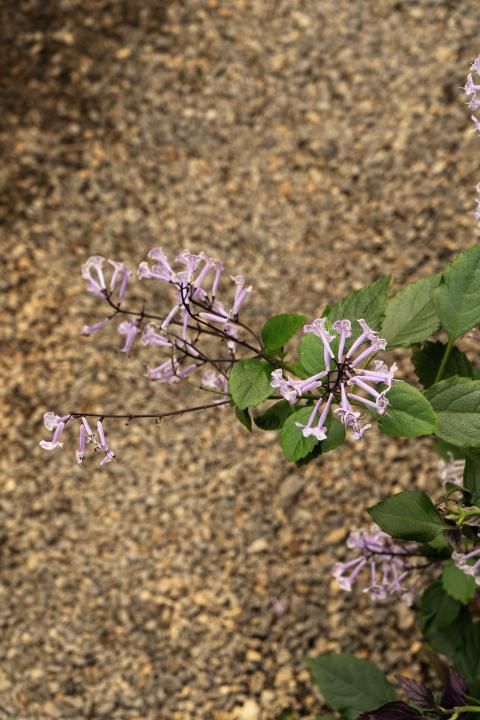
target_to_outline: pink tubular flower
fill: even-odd
[[[372,525],[370,530],[363,529],[351,533],[347,541],[347,547],[358,551],[358,556],[344,563],[336,562],[332,569],[332,573],[343,590],[350,591],[364,569],[368,571],[369,584],[363,591],[375,600],[383,600],[390,596],[397,596],[409,605],[413,602],[413,589],[405,586],[404,582],[408,577],[410,572],[414,567],[407,564],[406,560],[416,549],[416,545],[410,544],[400,544],[393,541],[391,537],[382,531],[376,525]]]
[[[160,332],[156,332],[159,327],[157,323],[152,322],[144,329],[141,340],[142,344],[147,346],[150,345],[158,347],[167,348],[172,348],[172,343],[166,336],[160,327]]]
[[[63,448],[64,446],[63,442],[60,442],[60,437],[65,427],[65,423],[61,421],[55,427],[53,436],[51,441],[45,441],[43,440],[39,442],[40,447],[46,450],[52,450],[58,448]]]

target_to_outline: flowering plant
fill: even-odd
[[[375,602],[393,597],[410,604],[417,603],[422,629],[434,650],[452,661],[442,699],[435,701],[431,692],[412,679],[400,681],[416,708],[399,701],[379,670],[369,662],[346,655],[327,655],[311,660],[312,674],[326,700],[350,720],[362,713],[387,720],[409,716],[447,717],[480,712],[480,642],[480,372],[457,344],[480,323],[480,243],[456,257],[441,273],[417,280],[391,296],[388,276],[327,305],[318,319],[289,313],[269,317],[259,333],[243,320],[243,310],[253,291],[242,276],[231,276],[225,283],[223,263],[205,254],[182,250],[173,263],[161,248],[153,248],[137,268],[138,280],[164,284],[172,290],[172,304],[159,314],[146,305],[133,309],[126,300],[133,273],[121,262],[94,255],[83,265],[82,274],[103,315],[84,327],[81,334],[89,336],[113,325],[124,340],[121,351],[130,357],[139,345],[148,347],[153,357],[145,372],[149,382],[171,384],[188,383],[212,399],[167,413],[150,414],[68,411],[45,413],[44,422],[52,437],[39,443],[47,451],[63,448],[70,426],[78,431],[77,463],[85,462],[87,447],[100,454],[102,465],[117,459],[107,439],[104,422],[117,419],[156,419],[170,415],[229,408],[247,430],[278,431],[280,444],[287,459],[301,466],[351,440],[364,448],[374,427],[390,437],[435,435],[443,484],[433,502],[425,493],[411,489],[390,496],[368,510],[374,525],[350,533],[347,544],[354,556],[333,566],[333,574],[342,590],[351,591],[366,581],[364,589]],[[388,354],[409,348],[417,379],[403,377]],[[478,109],[480,88],[469,74],[465,90],[473,110]],[[425,569],[442,568],[427,588],[421,587]],[[471,67],[472,73],[480,73],[479,58]]]

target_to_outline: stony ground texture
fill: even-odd
[[[274,434],[249,436],[226,410],[149,425],[107,425],[119,461],[101,469],[93,458],[79,468],[74,463],[74,436],[54,458],[38,449],[44,410],[166,410],[196,401],[192,391],[148,385],[139,354],[125,360],[114,332],[80,340],[80,326],[100,314],[93,298],[84,294],[78,266],[91,254],[103,254],[135,264],[156,244],[173,254],[185,246],[222,256],[232,273],[244,273],[256,287],[245,317],[257,327],[268,312],[302,311],[311,317],[350,290],[391,272],[395,286],[436,270],[479,237],[472,216],[480,155],[458,87],[479,47],[480,7],[476,1],[218,0],[111,2],[107,0],[7,0],[0,9],[1,186],[2,397],[0,623],[0,717],[17,719],[208,720],[273,720],[284,710],[309,719],[324,708],[309,681],[303,658],[312,653],[339,649],[377,660],[391,676],[397,671],[424,672],[426,656],[411,611],[393,606],[375,607],[361,594],[349,600],[331,581],[328,568],[342,555],[345,531],[366,521],[363,508],[388,492],[405,487],[436,487],[435,464],[430,441],[385,441],[372,431],[363,447],[351,446],[301,470],[284,462]]]

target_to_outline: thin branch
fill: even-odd
[[[213,403],[185,408],[179,410],[153,414],[137,414],[133,413],[123,414],[99,413],[78,412],[70,413],[71,418],[94,417],[104,419],[125,419],[129,420],[138,419],[163,419],[161,418],[185,414],[191,412],[213,408],[230,403],[230,400],[226,400],[218,401]]]

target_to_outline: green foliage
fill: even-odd
[[[262,330],[261,336],[265,349],[269,352],[273,352],[281,349],[308,320],[306,316],[299,314],[294,314],[287,313],[274,316],[267,320]]]
[[[291,414],[285,421],[280,434],[280,444],[287,458],[292,461],[297,461],[307,456],[313,449],[317,441],[314,437],[305,438],[302,433],[302,428],[296,426],[296,422],[306,424],[312,411],[312,406],[308,406],[300,409]]]
[[[344,298],[332,306],[328,314],[328,318],[332,323],[337,320],[348,319],[352,322],[352,336],[350,343],[361,333],[361,329],[356,321],[363,318],[373,330],[381,331],[387,300],[390,282],[390,276],[381,279],[359,290],[353,291]]]
[[[437,331],[440,323],[432,301],[432,292],[440,284],[440,274],[425,278],[408,285],[391,298],[387,303],[381,336],[387,339],[389,349],[401,346],[408,346],[426,339]]]
[[[441,579],[437,579],[424,591],[420,603],[420,621],[422,632],[428,636],[444,629],[452,624],[458,616],[462,607],[460,603],[444,590]]]
[[[385,415],[378,417],[378,421],[381,431],[391,436],[420,436],[434,433],[438,427],[438,421],[431,405],[422,393],[412,386],[402,381],[397,381],[387,393],[389,404]],[[377,415],[375,411],[371,413]]]
[[[260,428],[267,431],[280,429],[283,425],[287,417],[293,413],[293,406],[286,400],[279,400],[271,406],[263,413],[253,418],[255,423]]]
[[[381,528],[395,539],[410,540],[422,543],[428,543],[435,539],[447,526],[427,495],[417,491],[403,491],[388,498],[368,509],[370,516]]]
[[[241,410],[260,404],[269,397],[272,392],[271,381],[271,374],[272,368],[270,364],[256,359],[249,359],[240,361],[233,366],[229,379],[231,396],[236,406]]]
[[[413,349],[412,360],[418,377],[424,388],[429,388],[434,384],[436,376],[446,350],[446,345],[440,342],[431,342],[429,341],[424,343],[422,347],[418,346]],[[455,347],[453,347],[443,372],[443,380],[456,375],[473,379],[476,376],[474,368],[466,355]]]
[[[471,501],[474,504],[480,504],[480,451],[470,450],[465,450],[465,466],[463,478],[463,486],[472,494]]]
[[[476,584],[474,578],[466,574],[461,570],[451,561],[445,568],[442,574],[442,587],[452,598],[465,605],[475,596],[476,588]]]
[[[476,695],[480,693],[480,622],[474,622],[470,616],[469,621],[465,625],[462,641],[457,645],[454,655],[454,664],[456,669],[466,680],[471,694]]]
[[[326,702],[333,708],[342,712],[348,720],[354,720],[360,713],[375,709],[382,705],[395,699],[395,693],[378,667],[368,660],[360,659],[348,654],[338,654],[332,653],[309,659],[307,662],[313,681],[318,687]]]
[[[477,244],[460,255],[450,264],[442,274],[441,283],[433,292],[433,303],[443,329],[447,332],[449,340],[453,341],[467,332],[480,322],[480,244]]]
[[[252,432],[252,420],[249,414],[248,408],[242,409],[235,407],[235,412],[237,418],[246,429],[250,432]]]
[[[439,418],[439,427],[436,434],[444,441],[460,447],[480,447],[480,381],[476,381],[465,378],[453,377],[432,386],[426,391],[426,395]]]

